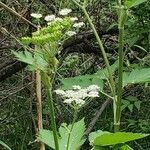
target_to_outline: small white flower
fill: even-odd
[[[59,90],[55,90],[56,94],[64,96],[66,95],[65,91],[58,89]]]
[[[41,18],[42,16],[42,14],[35,13],[31,13],[31,16],[37,19]]]
[[[55,21],[59,21],[62,22],[64,20],[62,18],[58,17],[57,18],[56,16]]]
[[[75,92],[72,90],[67,90],[65,96],[66,97],[70,98],[71,97],[73,96]]]
[[[52,21],[55,19],[55,15],[46,15],[48,16],[44,16],[46,17],[44,18],[47,22]]]
[[[77,104],[81,106],[82,105],[86,102],[85,101],[81,99],[77,99],[75,100],[76,104]]]
[[[78,85],[74,85],[72,86],[74,90],[80,90],[82,88]]]
[[[70,17],[71,21],[77,21],[79,19],[76,17],[71,17],[71,19]]]
[[[88,97],[93,97],[91,98],[98,97],[99,97],[99,93],[96,91],[92,91],[88,93]]]
[[[66,100],[65,98],[64,103],[71,104],[74,100],[71,98],[67,99]]]
[[[65,8],[65,9],[60,10],[59,14],[63,16],[67,15],[71,12],[73,11],[70,9]]]
[[[90,91],[97,91],[101,88],[96,85],[89,85],[91,86],[87,87],[87,90]]]
[[[76,23],[73,25],[74,26],[72,27],[79,28],[85,25],[85,23],[83,22],[78,22],[80,23]]]
[[[67,35],[71,37],[72,36],[76,34],[76,32],[74,31],[67,31],[66,34]]]

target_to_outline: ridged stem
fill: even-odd
[[[119,57],[119,61],[118,76],[118,82],[117,93],[117,97],[114,101],[114,132],[118,132],[120,128],[121,111],[122,96],[123,86],[123,67],[124,55],[123,51],[124,47],[124,26],[126,21],[127,15],[127,11],[124,6],[119,6],[119,10],[118,14],[119,16],[118,23],[119,21],[118,27],[119,31],[119,35],[118,39],[119,45],[118,53]]]

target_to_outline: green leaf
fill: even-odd
[[[66,90],[71,89],[73,85],[78,85],[82,87],[83,88],[87,87],[93,84],[97,85],[98,86],[102,89],[103,89],[103,80],[100,80],[97,76],[93,75],[81,75],[83,76],[79,76],[70,78],[65,78],[61,79],[61,81],[63,85],[62,84],[62,89]]]
[[[139,83],[150,82],[150,68],[145,68],[141,69],[135,69],[130,72],[124,72],[123,75],[123,86],[127,86],[129,84],[135,84]]]
[[[109,132],[100,130],[96,130],[98,131],[92,132],[90,133],[89,136],[90,145],[93,145],[94,141],[95,138],[104,134],[111,133]]]
[[[141,4],[142,3],[146,2],[148,0],[126,0],[125,3],[125,4],[128,9],[136,6]]]
[[[11,148],[2,141],[0,139],[0,145],[1,145],[8,149],[9,150],[11,150]]]
[[[103,90],[103,80],[101,79],[107,79],[108,77],[108,72],[106,68],[99,70],[94,74],[90,75],[86,74],[88,75],[83,75],[75,77],[69,78],[65,78],[61,79],[61,81],[63,85],[62,84],[62,89],[66,90],[71,89],[73,85],[79,85],[83,88],[87,87],[92,84],[94,84],[100,87],[101,90]],[[113,73],[118,67],[118,61],[116,61],[110,68],[112,72]]]
[[[12,52],[16,57],[19,61],[21,61],[30,65],[33,65],[34,63],[34,59],[32,55],[32,53],[31,53],[26,50],[23,52],[24,51],[18,52],[12,51]]]
[[[49,146],[53,149],[55,149],[54,139],[53,136],[53,132],[48,130],[42,129],[41,129],[38,134],[38,140],[39,140]]]
[[[107,68],[103,68],[105,69],[98,70],[95,74],[97,76],[101,79],[108,79],[109,77]],[[117,70],[118,66],[118,59],[114,64],[110,66],[110,69],[112,73]]]
[[[121,148],[121,150],[134,150],[128,145],[123,145]]]
[[[139,112],[141,105],[142,102],[141,101],[136,101],[134,104],[134,105],[137,109]]]
[[[127,106],[129,107],[127,108],[131,111],[129,112],[133,112],[133,106],[135,105],[131,104]]]
[[[149,135],[149,134],[136,133],[126,132],[117,132],[115,133],[106,133],[97,137],[94,141],[94,145],[99,146],[106,146],[119,144],[127,142],[132,141],[143,138]]]
[[[75,123],[72,131],[70,137],[70,143],[69,150],[75,150],[79,148],[85,141],[85,139],[82,139],[83,135],[84,135],[85,127],[84,119],[81,120]],[[68,132],[67,127],[70,131],[71,127],[71,125],[68,126],[68,128],[65,124],[63,127],[62,125],[59,129],[59,132],[61,136],[60,148],[63,150],[66,150],[66,147],[69,133]]]
[[[82,139],[83,135],[84,135],[85,127],[84,119],[83,119],[79,121],[74,124],[70,137],[69,150],[77,150],[85,141],[85,139]],[[61,150],[66,150],[66,147],[68,139],[69,134],[71,127],[71,125],[68,125],[68,126],[65,123],[61,124],[61,125],[59,129],[59,133],[60,137],[58,138],[59,146]],[[42,130],[44,129],[40,130],[38,136],[38,140],[39,140],[54,149],[55,146],[54,145],[53,135],[52,131],[46,130]]]

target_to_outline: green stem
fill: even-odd
[[[52,129],[53,131],[54,140],[55,146],[55,150],[59,150],[59,146],[58,139],[57,131],[55,119],[55,115],[53,103],[52,94],[52,86],[51,84],[49,88],[47,85],[46,90],[47,88],[48,102],[48,108],[50,116]]]
[[[119,48],[118,52],[119,56],[119,61],[118,78],[118,82],[117,93],[117,97],[114,101],[114,132],[118,132],[120,127],[121,111],[122,96],[123,86],[123,64],[124,56],[123,52],[124,44],[124,27],[127,16],[127,10],[123,7],[125,6],[120,6],[119,9],[119,26],[118,24],[119,32]]]
[[[69,150],[69,148],[70,144],[69,146],[71,134],[76,120],[77,119],[77,115],[78,111],[76,110],[75,110],[73,119],[71,129],[70,128],[68,138],[67,142],[67,146],[66,150]]]
[[[94,34],[98,43],[104,59],[108,73],[111,87],[112,95],[115,96],[115,84],[113,79],[112,72],[110,68],[110,65],[108,60],[107,55],[104,48],[103,44],[100,38],[94,25],[92,22],[92,21],[89,16],[89,15],[84,7],[82,7],[82,9],[86,17],[87,18],[91,28],[92,28]]]

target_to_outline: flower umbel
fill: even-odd
[[[42,17],[42,14],[35,13],[31,13],[31,16],[34,18],[38,19]]]
[[[70,9],[65,8],[61,10],[60,10],[59,14],[63,16],[67,15],[71,12],[73,11]]]
[[[75,23],[73,26],[73,27],[78,28],[80,28],[86,24],[83,22],[77,22],[79,23]]]
[[[82,106],[85,102],[85,98],[87,97],[96,98],[94,97],[99,97],[99,92],[98,92],[100,88],[96,85],[90,85],[90,86],[86,88],[82,88],[78,85],[74,85],[73,87],[72,85],[72,90],[65,90],[67,91],[61,90],[55,90],[56,94],[57,94],[63,97],[64,99],[64,103],[70,104],[74,103],[79,106]]]
[[[67,30],[66,35],[71,36],[75,35],[77,33],[74,31],[68,31]]]
[[[55,15],[46,15],[48,16],[44,16],[46,17],[44,18],[47,22],[52,21],[55,19]]]

